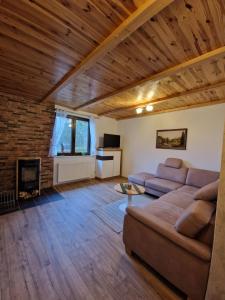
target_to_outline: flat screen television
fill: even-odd
[[[103,145],[104,148],[110,147],[111,148],[119,148],[120,146],[120,135],[108,134],[104,134],[104,138]]]

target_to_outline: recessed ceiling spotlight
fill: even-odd
[[[147,111],[149,112],[153,111],[154,107],[151,105],[147,105],[146,108]]]
[[[143,112],[143,108],[140,107],[136,109],[136,113],[139,114],[141,114]]]

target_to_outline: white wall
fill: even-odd
[[[99,147],[103,146],[103,139],[104,133],[113,134],[118,134],[118,121],[117,121],[114,119],[106,117],[101,117],[98,119],[96,119],[96,133],[97,147]]]
[[[212,106],[162,114],[119,121],[118,129],[122,137],[123,159],[123,175],[128,176],[129,174],[141,171],[149,171],[155,173],[158,163],[164,162],[167,157],[175,157],[182,158],[188,166],[212,170],[219,170],[221,162],[222,144],[225,115],[225,104]],[[170,150],[156,149],[156,130],[161,129],[174,129],[177,128],[188,128],[187,146],[187,150]]]

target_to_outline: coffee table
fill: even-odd
[[[114,186],[114,189],[118,192],[123,194],[127,194],[128,197],[126,198],[128,199],[127,203],[124,203],[119,206],[119,209],[124,212],[126,211],[127,206],[132,206],[132,196],[143,194],[145,193],[145,188],[142,186],[136,184],[128,183],[119,183]]]

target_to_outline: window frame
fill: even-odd
[[[59,152],[58,151],[57,156],[86,156],[90,155],[90,144],[91,140],[90,133],[90,121],[88,118],[84,118],[72,115],[67,115],[68,120],[69,119],[71,119],[72,123],[71,132],[71,152],[69,153],[63,153]],[[79,120],[84,121],[88,123],[88,151],[84,153],[75,151],[76,147],[76,121]]]

